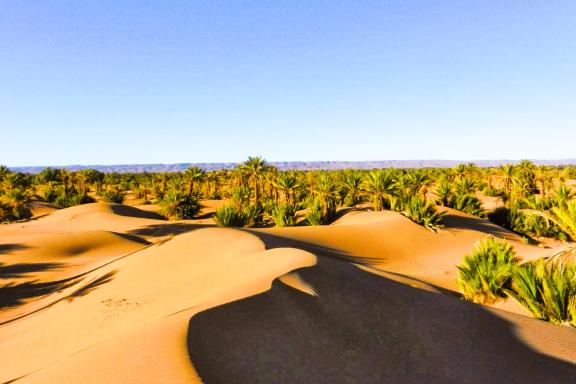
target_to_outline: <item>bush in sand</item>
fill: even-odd
[[[495,302],[507,296],[505,290],[509,288],[514,273],[518,262],[514,250],[510,244],[504,240],[490,236],[477,244],[474,250],[471,254],[465,256],[462,264],[458,266],[458,286],[466,299],[478,303],[482,303],[486,304]]]

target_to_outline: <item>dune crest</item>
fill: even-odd
[[[291,287],[309,295],[314,296],[318,296],[318,294],[312,285],[311,285],[304,280],[302,278],[297,272],[293,272],[286,274],[279,277],[279,281]]]

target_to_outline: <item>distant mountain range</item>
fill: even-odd
[[[459,164],[472,162],[481,167],[491,167],[511,163],[518,163],[518,160],[478,160],[474,161],[452,160],[386,160],[384,161],[303,161],[271,162],[270,164],[280,169],[287,170],[323,170],[356,169],[395,168],[443,168],[452,167]],[[179,163],[175,164],[132,164],[110,165],[80,165],[52,166],[52,168],[63,168],[73,171],[85,169],[95,169],[106,173],[117,172],[121,173],[160,172],[180,172],[192,166],[198,166],[208,171],[234,168],[239,163]],[[576,165],[576,159],[544,160],[530,160],[538,165]],[[27,167],[10,167],[12,171],[31,173],[37,173],[43,170],[47,166],[29,166]]]

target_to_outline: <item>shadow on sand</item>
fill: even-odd
[[[143,210],[131,206],[120,204],[110,204],[110,208],[114,214],[121,216],[150,219],[159,220],[166,220],[166,218],[157,213]]]
[[[15,264],[9,265],[0,263],[0,279],[13,279],[25,277],[27,274],[61,269],[65,264],[59,263],[25,263]]]
[[[165,224],[156,224],[150,225],[129,231],[130,235],[142,236],[157,237],[172,236],[177,235],[199,229],[206,228],[214,228],[214,225],[193,224],[185,223],[167,223]]]
[[[95,279],[86,285],[77,290],[70,295],[67,299],[68,301],[72,301],[77,298],[84,296],[95,290],[99,287],[103,285],[112,281],[118,270],[116,270],[109,272],[100,277]]]
[[[25,245],[21,244],[12,244],[8,243],[10,244],[0,244],[0,255],[3,254],[8,254],[14,251],[22,250],[24,249],[28,249],[29,247]]]
[[[34,281],[21,283],[11,283],[1,286],[0,287],[0,309],[14,307],[23,304],[29,299],[38,298],[67,288],[75,284],[79,280],[76,278],[50,282],[38,282]]]
[[[264,242],[266,249],[270,249],[282,247],[291,247],[301,249],[315,254],[320,256],[324,256],[335,259],[339,259],[345,261],[369,265],[379,263],[381,263],[387,259],[381,257],[361,256],[349,254],[338,249],[322,246],[302,241],[258,231],[249,229],[237,228],[236,229],[245,231],[258,237]]]
[[[487,220],[479,218],[448,214],[444,217],[443,222],[445,226],[444,230],[449,231],[455,229],[475,230],[501,238],[508,239],[508,240],[517,239],[517,236],[526,237],[525,235],[515,233],[497,225]],[[537,244],[536,240],[528,239],[533,244]]]
[[[480,306],[440,294],[423,291],[363,271],[341,260],[320,256],[316,266],[299,270],[299,275],[314,287],[320,297],[307,295],[276,281],[270,291],[202,312],[190,319],[187,340],[190,359],[205,383],[305,383],[483,383],[496,382],[519,383],[572,383],[576,374],[576,365],[536,352],[516,337],[515,325],[499,317]],[[263,235],[264,242],[279,245],[280,239]],[[283,246],[291,246],[284,241]]]

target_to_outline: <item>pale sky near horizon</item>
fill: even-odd
[[[576,1],[410,1],[344,1],[330,0],[222,1],[102,0],[98,1],[0,0],[0,163],[12,166],[47,165],[205,162],[236,162],[257,154],[271,161],[424,159],[576,159]]]

